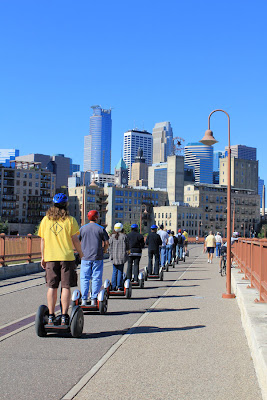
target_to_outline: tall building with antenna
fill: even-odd
[[[90,128],[89,135],[84,137],[84,171],[89,170],[96,171],[99,173],[110,174],[111,170],[111,142],[112,128],[111,109],[103,109],[98,105],[90,107],[93,109],[93,114],[90,118]]]

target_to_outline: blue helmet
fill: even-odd
[[[138,228],[138,225],[137,224],[133,224],[132,223],[131,228],[134,229]]]
[[[171,230],[167,230],[167,233],[170,234],[171,232]]]
[[[58,205],[61,204],[62,204],[62,205],[67,203],[68,201],[68,197],[63,193],[59,193],[55,195],[53,199],[53,202]]]
[[[157,229],[158,228],[157,225],[153,225],[152,224],[151,229]]]

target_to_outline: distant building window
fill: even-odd
[[[88,196],[87,198],[87,202],[93,203],[94,201],[95,203],[95,197]]]

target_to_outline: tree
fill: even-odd
[[[131,232],[131,225],[128,223],[126,223],[123,225],[125,234],[127,234]]]
[[[7,234],[8,232],[8,223],[7,219],[4,223],[1,218],[0,216],[0,233],[4,233]]]

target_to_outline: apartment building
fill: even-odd
[[[169,229],[174,231],[176,235],[179,229],[185,229],[190,236],[197,236],[201,237],[203,233],[203,224],[202,219],[203,213],[203,209],[199,207],[193,207],[186,205],[171,205],[169,206],[154,207],[153,211],[154,213],[154,218],[153,223],[159,226],[163,225],[165,229]]]
[[[250,189],[258,193],[258,161],[256,160],[241,159],[239,158],[231,157],[231,185],[243,189]],[[220,185],[227,185],[228,181],[228,157],[220,158],[220,164],[219,181]]]
[[[202,223],[203,233],[206,234],[210,229],[220,231],[225,237],[227,229],[226,227],[227,221],[227,186],[223,185],[203,184],[196,183],[194,184],[186,184],[184,192],[184,202],[194,207],[199,207],[203,209]],[[255,229],[260,221],[260,197],[254,190],[236,188],[232,187],[231,192],[231,198],[232,204],[231,208],[232,216],[232,221],[234,219],[231,230],[234,226],[234,230],[239,232],[243,235],[249,235],[250,229]]]

